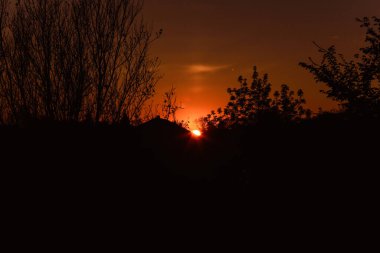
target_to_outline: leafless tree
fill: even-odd
[[[164,100],[162,106],[162,117],[167,120],[173,119],[173,122],[177,122],[176,113],[177,115],[178,110],[183,109],[177,102],[176,90],[174,87],[170,87],[172,88],[166,92],[165,92],[164,96]]]
[[[75,121],[90,120],[96,123],[104,122],[116,123],[126,118],[132,120],[139,117],[144,104],[154,94],[156,85],[159,78],[158,72],[159,62],[157,58],[152,58],[149,54],[150,45],[161,35],[161,31],[155,34],[146,26],[141,14],[143,4],[141,0],[110,0],[104,1],[82,0],[19,0],[13,5],[6,0],[0,0],[0,25],[1,30],[0,43],[1,56],[0,61],[1,78],[0,87],[0,108],[10,121],[17,122],[20,118],[27,117],[38,119],[43,118],[60,121]]]
[[[8,4],[9,6],[8,0],[0,0],[0,79],[1,83],[3,83],[2,80],[3,74],[5,73],[5,69],[3,64],[5,56],[4,39],[4,35],[7,24],[6,22],[7,20],[8,12],[7,14],[8,8]],[[7,110],[8,109],[6,105],[7,104],[4,97],[0,95],[0,124],[4,124],[5,121],[8,113]],[[1,89],[3,87],[1,86],[0,86]]]

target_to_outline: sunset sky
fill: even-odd
[[[163,37],[153,46],[151,54],[160,57],[162,79],[158,85],[157,103],[162,99],[163,91],[168,90],[172,85],[176,87],[178,99],[185,109],[179,112],[180,119],[193,121],[197,118],[207,115],[212,109],[225,106],[228,100],[226,89],[238,85],[237,80],[240,75],[250,78],[252,73],[252,66],[257,65],[260,73],[269,73],[271,83],[276,90],[285,82],[295,89],[303,88],[309,107],[316,112],[320,106],[326,110],[334,106],[332,102],[327,100],[319,91],[321,87],[315,84],[312,75],[297,65],[301,61],[306,61],[309,56],[318,59],[317,51],[312,42],[315,41],[325,47],[335,44],[339,51],[351,57],[362,44],[364,35],[355,19],[357,17],[380,15],[380,2],[376,0],[269,0],[262,1],[245,0],[145,0],[144,15],[147,21],[153,25],[156,30],[162,28],[164,32]],[[190,128],[196,128],[193,123]]]

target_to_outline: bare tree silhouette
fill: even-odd
[[[155,93],[155,86],[159,78],[158,72],[159,62],[157,58],[152,58],[148,53],[151,44],[161,35],[162,31],[153,34],[140,15],[143,7],[143,1],[137,0],[130,1],[122,0],[99,1],[83,0],[31,0],[17,1],[14,6],[5,0],[0,0],[0,25],[1,30],[0,45],[1,54],[0,63],[1,76],[0,83],[0,101],[3,117],[9,122],[16,122],[22,118],[28,117],[38,119],[42,118],[59,121],[75,121],[90,120],[96,123],[104,122],[116,123],[126,118],[132,121],[140,116],[143,105]]]
[[[3,62],[5,52],[4,51],[4,36],[3,32],[4,32],[7,26],[6,19],[7,21],[8,11],[8,7],[9,3],[8,0],[0,0],[0,57],[1,61],[0,62]],[[8,114],[7,101],[6,103],[5,98],[0,95],[0,125],[5,123],[7,120],[6,118]],[[5,72],[5,68],[4,68],[3,64],[0,64],[0,76],[2,77]]]
[[[327,84],[327,90],[322,90],[328,97],[340,103],[344,111],[357,116],[374,117],[379,117],[380,113],[380,22],[379,18],[374,17],[371,19],[366,17],[362,19],[358,19],[362,28],[366,29],[365,47],[360,49],[360,53],[356,54],[353,60],[347,60],[343,55],[338,53],[335,46],[325,49],[315,43],[318,48],[320,53],[323,55],[320,63],[317,63],[310,58],[310,63],[301,62],[300,65],[309,71],[314,75],[316,82]]]
[[[162,117],[167,120],[168,120],[172,119],[174,123],[175,122],[177,121],[176,115],[178,111],[178,110],[183,109],[177,102],[176,90],[172,85],[171,89],[164,93],[164,100],[162,106]]]

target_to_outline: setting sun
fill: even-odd
[[[202,135],[201,131],[197,130],[193,130],[192,133],[194,136],[199,137]]]

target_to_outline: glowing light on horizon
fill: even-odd
[[[193,130],[192,133],[195,137],[201,137],[202,135],[201,131],[197,130]]]

